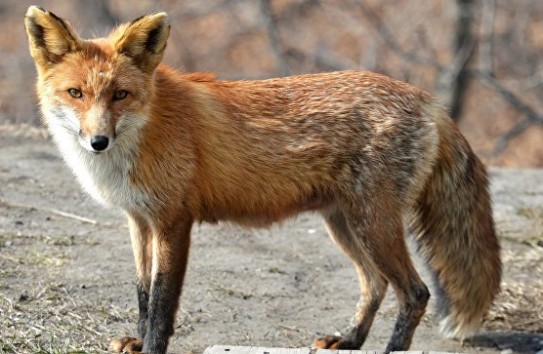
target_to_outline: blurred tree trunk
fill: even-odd
[[[458,14],[457,26],[455,42],[455,49],[456,55],[460,55],[461,51],[468,46],[472,46],[474,42],[472,33],[473,15],[473,0],[457,0]],[[465,61],[458,65],[462,66],[458,70],[455,84],[452,85],[451,89],[450,110],[452,118],[457,121],[461,117],[463,102],[463,98],[468,82],[468,74],[465,69],[469,60],[469,54]]]
[[[474,40],[472,31],[474,7],[473,0],[456,0],[457,12],[457,16],[455,36],[453,46],[454,55],[452,61],[447,65],[442,68],[439,79],[438,88],[438,94],[443,104],[449,108],[451,116],[456,122],[461,118],[464,95],[468,82],[468,73],[466,69],[469,60],[471,56]]]

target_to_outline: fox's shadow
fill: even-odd
[[[523,332],[485,332],[477,335],[466,340],[464,344],[481,347],[494,348],[501,350],[511,349],[514,353],[529,354],[535,353],[543,349],[543,335],[539,334]]]

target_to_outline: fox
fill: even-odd
[[[127,217],[136,268],[136,284],[139,313],[137,325],[138,336],[111,340],[110,352],[165,354],[173,329],[186,270],[193,223],[229,222],[248,227],[266,227],[304,212],[320,213],[330,238],[350,258],[359,276],[360,298],[352,326],[341,335],[330,335],[315,339],[312,347],[327,349],[358,349],[363,345],[388,286],[392,286],[398,302],[398,315],[385,352],[408,350],[431,295],[415,268],[407,247],[407,237],[411,235],[433,275],[439,328],[446,337],[464,338],[476,332],[499,290],[502,269],[499,244],[495,230],[486,169],[445,109],[429,93],[381,74],[354,70],[283,77],[257,81],[224,81],[209,73],[181,73],[162,63],[170,29],[166,12],[146,15],[114,28],[106,38],[81,39],[68,22],[43,8],[30,6],[24,20],[31,53],[37,72],[37,93],[44,122],[65,161],[85,191],[103,205],[122,210]]]

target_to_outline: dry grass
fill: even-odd
[[[495,330],[534,333],[543,334],[543,288],[539,287],[534,287],[528,288],[522,284],[514,283],[502,283],[502,290],[497,299],[494,306],[489,313],[485,322],[485,328],[493,331]]]
[[[95,304],[79,298],[70,297],[71,290],[61,284],[49,284],[39,288],[32,289],[29,294],[23,294],[16,302],[0,294],[0,328],[4,329],[0,344],[0,353],[107,353],[105,346],[109,340],[105,330],[108,325],[114,322],[123,322],[127,319],[137,317],[132,310],[123,310],[113,307],[99,307]]]
[[[535,207],[520,207],[516,209],[516,214],[530,221],[529,226],[520,233],[501,233],[500,237],[502,244],[502,256],[504,264],[504,280],[501,285],[501,292],[498,296],[493,307],[487,317],[485,327],[489,330],[495,330],[521,332],[543,334],[543,208]]]
[[[58,281],[73,259],[69,251],[70,247],[81,243],[90,244],[96,242],[91,239],[78,239],[68,236],[28,235],[12,232],[2,232],[0,236],[0,318],[0,354],[43,353],[106,353],[105,347],[110,339],[106,329],[113,323],[123,322],[136,318],[136,314],[132,309],[122,310],[112,306],[107,307],[93,297],[80,296],[83,289],[76,285],[66,285]]]

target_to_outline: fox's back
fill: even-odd
[[[435,124],[428,109],[434,105],[429,95],[406,84],[375,73],[349,71],[333,73],[305,75],[258,81],[221,81],[205,76],[176,77],[181,86],[186,86],[182,94],[193,96],[187,101],[194,102],[196,115],[184,118],[182,113],[174,119],[198,121],[179,125],[180,129],[193,129],[192,136],[198,155],[196,183],[202,211],[210,220],[254,214],[259,210],[265,215],[273,214],[271,210],[299,210],[300,205],[310,210],[336,197],[346,185],[346,181],[357,181],[358,187],[349,182],[349,187],[370,190],[383,181],[383,176],[390,178],[390,185],[407,198],[410,185],[420,178],[417,173],[425,174],[432,162],[437,144]],[[157,80],[173,80],[168,68],[163,78]]]

